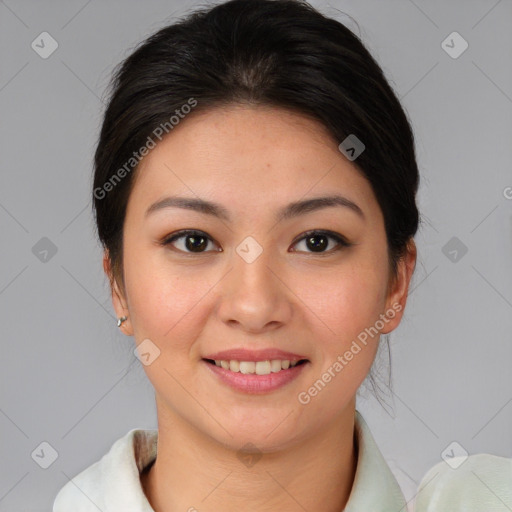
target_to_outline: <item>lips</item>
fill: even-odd
[[[275,391],[289,384],[300,376],[310,363],[307,359],[302,359],[293,363],[288,360],[241,361],[240,363],[236,360],[217,360],[203,359],[205,365],[203,366],[224,384],[239,392],[254,394],[266,393]],[[284,353],[280,351],[281,357],[297,357],[297,354]],[[246,350],[242,357],[260,357],[254,353],[248,354]],[[231,350],[227,355],[234,355]],[[212,354],[214,357],[223,353]],[[279,363],[280,369],[277,368],[277,363]]]

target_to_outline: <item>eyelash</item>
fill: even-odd
[[[307,251],[309,254],[322,256],[325,255],[329,255],[342,249],[343,248],[347,248],[355,244],[349,242],[344,237],[334,232],[327,230],[312,230],[304,233],[300,238],[295,241],[293,245],[295,245],[311,236],[324,235],[334,240],[338,243],[338,247],[325,251],[321,252]],[[188,235],[198,235],[207,239],[213,242],[213,240],[204,232],[197,230],[181,230],[163,239],[160,243],[163,246],[168,246],[173,242]],[[183,251],[180,249],[175,249],[178,251],[191,256],[205,254],[210,251],[204,251],[195,253],[190,251]]]

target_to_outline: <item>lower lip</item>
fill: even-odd
[[[203,360],[207,367],[225,383],[235,389],[243,392],[256,394],[269,392],[278,389],[292,381],[298,377],[308,362],[300,364],[278,372],[265,375],[247,374],[243,374],[239,372],[234,372],[215,365]]]

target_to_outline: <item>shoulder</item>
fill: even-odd
[[[432,467],[425,475],[419,485],[415,508],[416,512],[435,512],[443,510],[470,512],[479,512],[483,510],[491,510],[495,512],[510,512],[512,508],[512,459],[488,454],[477,454],[466,457],[456,457],[452,459],[451,464],[443,461]]]
[[[104,496],[102,488],[102,458],[82,471],[67,482],[60,490],[56,496],[53,505],[53,512],[69,512],[72,510],[75,512],[88,512],[94,510],[105,510]]]
[[[155,451],[147,448],[156,446],[157,431],[140,429],[133,429],[115,441],[108,452],[99,460],[82,471],[66,483],[60,490],[56,496],[53,505],[53,512],[97,512],[101,510],[105,512],[115,509],[130,511],[147,510],[148,506],[140,484],[140,470],[154,455]]]

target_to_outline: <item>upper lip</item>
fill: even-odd
[[[288,352],[273,348],[255,350],[251,350],[243,348],[236,348],[217,352],[207,355],[204,359],[219,360],[226,360],[251,361],[280,360],[298,361],[306,358],[305,357],[294,353]]]

